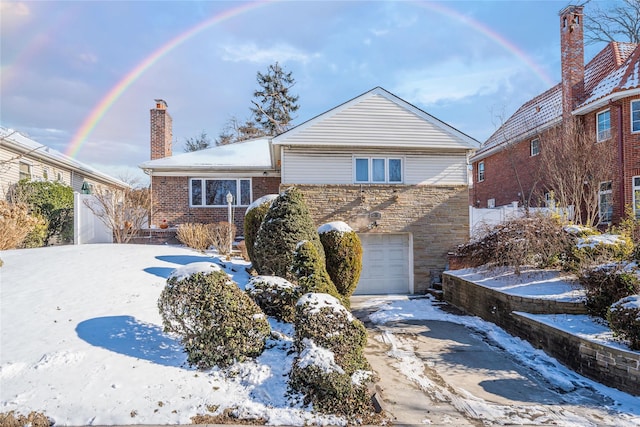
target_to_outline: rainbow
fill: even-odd
[[[164,56],[181,44],[211,26],[263,5],[273,2],[275,0],[258,0],[224,11],[202,22],[182,33],[163,45],[142,61],[111,89],[107,94],[93,109],[83,122],[65,150],[65,154],[71,157],[75,157],[82,147],[88,136],[117,99],[148,69]],[[417,1],[412,3],[453,19],[476,30],[501,46],[524,63],[549,87],[554,85],[553,80],[533,59],[508,40],[482,23],[440,4],[423,1]]]
[[[268,0],[260,0],[248,3],[245,3],[240,6],[224,11],[200,23],[177,36],[159,48],[141,62],[134,68],[112,88],[102,100],[95,106],[91,112],[83,122],[78,130],[65,150],[64,154],[71,157],[75,157],[82,147],[88,136],[106,113],[115,102],[127,89],[134,82],[148,69],[164,56],[182,43],[206,29],[225,20],[232,18],[245,12],[256,8],[269,2]]]

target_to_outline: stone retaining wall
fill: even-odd
[[[534,314],[586,314],[586,309],[582,303],[571,303],[529,298],[508,295],[446,273],[443,273],[443,292],[445,301],[471,314],[476,315],[501,327],[511,334],[526,340],[533,346],[541,349],[578,373],[601,383],[635,395],[640,395],[640,353],[617,349],[589,341],[517,313],[522,312]]]

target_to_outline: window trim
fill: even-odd
[[[636,219],[640,219],[640,194],[639,194],[638,193],[638,198],[636,198],[636,190],[640,193],[640,180],[640,176],[636,176],[632,177],[632,201],[633,205],[634,215]],[[636,178],[638,181],[638,185],[636,185]]]
[[[18,174],[19,180],[27,179],[32,181],[33,177],[33,164],[30,162],[22,160],[20,160],[19,163]],[[28,176],[22,176],[24,175],[21,169],[22,164],[26,166],[28,170]]]
[[[194,177],[189,179],[188,194],[190,208],[213,208],[228,207],[227,203],[220,205],[208,205],[205,203],[206,191],[206,181],[236,181],[236,194],[233,195],[234,200],[231,206],[234,207],[247,207],[253,202],[253,189],[252,180],[250,177],[234,178],[223,178],[201,177]],[[202,186],[201,191],[201,200],[202,204],[194,205],[193,202],[192,183],[195,181],[200,181]],[[237,202],[241,202],[241,181],[249,181],[249,202],[246,204],[240,204]]]
[[[540,153],[540,140],[539,138],[535,138],[530,141],[530,155],[531,157],[538,156]],[[534,147],[535,145],[536,150],[535,154],[534,152]]]
[[[635,99],[637,100],[631,100],[630,103],[630,123],[631,133],[640,133],[640,118],[637,122],[638,126],[637,130],[634,130],[634,121],[633,117],[634,109],[634,105],[635,103],[638,107],[638,114],[640,114],[640,99]]]
[[[477,172],[477,182],[483,182],[485,179],[485,165],[484,161],[480,161],[479,163],[478,161]]]
[[[353,182],[357,184],[367,184],[390,185],[403,184],[405,177],[404,164],[405,166],[405,158],[401,156],[377,156],[373,155],[365,156],[354,155],[352,160],[353,172]],[[373,164],[374,160],[384,160],[384,181],[373,181]],[[390,181],[390,170],[389,163],[394,160],[400,161],[400,181]],[[366,181],[362,180],[358,180],[357,167],[358,160],[367,160],[367,165],[368,169],[367,172],[368,176]]]
[[[611,114],[610,109],[606,109],[597,113],[596,114],[596,138],[597,142],[602,142],[611,139]],[[609,116],[608,123],[608,129],[602,132],[603,134],[601,138],[600,128],[599,127],[600,123],[599,118],[602,115],[606,114],[607,112]]]
[[[599,183],[598,202],[598,212],[599,222],[602,224],[610,224],[612,220],[613,214],[613,188],[612,181],[604,181]],[[609,218],[603,218],[602,211],[602,196],[610,193],[611,197],[611,204],[610,202],[611,213]],[[603,190],[603,185],[607,186],[607,184],[610,188]]]

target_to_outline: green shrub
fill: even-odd
[[[457,248],[455,255],[463,259],[464,266],[475,267],[483,265],[496,266],[514,266],[516,274],[520,273],[521,267],[528,265],[543,268],[560,265],[571,250],[573,240],[570,234],[563,231],[561,221],[557,216],[536,213],[529,216],[509,220],[480,232],[480,236]]]
[[[35,248],[44,246],[46,239],[48,231],[48,225],[47,220],[43,217],[39,215],[32,215],[38,219],[34,223],[33,227],[26,236],[20,245],[20,247],[25,248]]]
[[[640,351],[640,295],[630,295],[615,302],[610,308],[607,314],[607,319],[614,334],[629,341],[630,349]]]
[[[299,242],[306,240],[311,242],[316,248],[324,264],[324,251],[312,219],[301,192],[295,188],[290,188],[274,199],[263,220],[257,234],[253,250],[255,261],[254,267],[260,275],[273,275],[285,278],[289,280],[294,280],[291,269],[294,253]]]
[[[326,270],[325,264],[318,253],[316,247],[308,241],[302,241],[298,246],[294,254],[293,263],[291,269],[299,285],[301,294],[311,292],[328,294],[340,300],[345,306],[349,307],[349,298],[340,294],[328,274]]]
[[[360,276],[362,268],[362,244],[357,234],[344,221],[325,224],[318,229],[321,242],[325,251],[326,263],[326,269],[329,276],[340,294],[347,298],[351,296],[356,289]]]
[[[327,294],[319,293],[307,293],[300,298],[296,305],[295,330],[295,336],[294,343],[299,352],[304,349],[303,340],[310,339],[319,346],[327,349],[335,354],[335,362],[349,375],[359,370],[370,370],[369,364],[363,354],[367,339],[367,333],[363,323],[353,316],[349,310],[342,305],[338,299]]]
[[[640,293],[640,280],[637,275],[635,267],[624,264],[608,264],[584,271],[579,277],[580,284],[584,287],[586,294],[586,305],[590,314],[604,319],[610,306],[615,302],[625,297],[635,294]]]
[[[298,286],[291,283],[285,279],[275,276],[255,276],[250,279],[244,290],[248,293],[267,315],[272,316],[279,320],[287,322],[293,322],[295,315],[295,305],[300,295]]]
[[[301,343],[302,349],[291,370],[289,384],[291,388],[303,394],[306,404],[312,404],[315,410],[323,413],[334,414],[346,417],[352,424],[378,424],[371,397],[367,385],[373,378],[372,373],[359,371],[351,375],[347,374],[342,368],[335,363],[334,355],[330,350],[317,346],[312,340],[306,339]],[[360,378],[365,378],[364,382]]]
[[[244,236],[247,253],[250,261],[254,263],[254,244],[261,224],[273,200],[279,196],[276,194],[270,194],[259,198],[252,203],[247,209],[245,213],[244,226]]]
[[[239,289],[236,284],[218,267],[209,263],[195,263],[184,267],[173,272],[159,298],[158,305],[163,322],[164,330],[178,335],[188,355],[188,363],[202,369],[207,369],[215,365],[225,367],[237,361],[242,361],[249,357],[257,357],[264,350],[266,338],[270,335],[270,328],[265,315],[250,297]]]
[[[570,262],[571,270],[579,272],[581,270],[594,268],[596,266],[615,261],[624,261],[631,258],[634,249],[632,240],[619,235],[595,233],[583,236],[578,238],[570,256]]]
[[[64,243],[70,243],[73,239],[73,208],[74,204],[73,195],[73,191],[71,187],[59,182],[22,180],[17,183],[12,196],[15,200],[27,203],[31,208],[33,212],[45,218],[47,222],[48,226],[47,232],[44,243],[46,245],[50,244],[54,238],[58,239]]]

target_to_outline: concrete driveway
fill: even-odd
[[[482,331],[454,323],[435,320],[407,320],[375,325],[368,320],[368,314],[373,310],[368,297],[352,297],[352,310],[367,326],[369,337],[366,356],[379,376],[378,397],[384,409],[393,416],[395,425],[434,425],[477,426],[498,425],[637,426],[638,414],[622,414],[606,409],[616,404],[610,398],[601,394],[586,382],[566,380],[555,383],[539,373],[524,365],[489,339]],[[456,312],[452,307],[443,304],[442,309]]]

